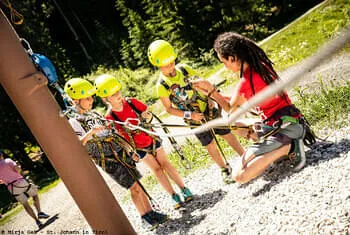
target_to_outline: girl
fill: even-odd
[[[261,175],[270,164],[288,154],[291,149],[291,143],[295,151],[297,162],[295,169],[299,170],[305,165],[305,155],[303,148],[304,126],[299,122],[303,120],[300,112],[292,103],[286,92],[281,92],[259,104],[256,108],[262,121],[253,125],[253,131],[250,129],[242,129],[235,132],[240,136],[257,141],[251,146],[248,149],[243,156],[241,164],[238,170],[233,174],[234,178],[237,182],[244,183]],[[234,72],[239,72],[241,78],[231,99],[229,102],[219,93],[212,84],[205,80],[197,80],[193,82],[193,86],[197,89],[208,94],[208,96],[217,101],[223,108],[227,112],[232,113],[241,105],[257,93],[261,91],[278,78],[277,74],[273,67],[273,64],[262,49],[251,40],[238,34],[230,32],[226,32],[218,36],[214,43],[214,48],[220,61],[224,64],[226,68]]]

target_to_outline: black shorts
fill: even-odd
[[[199,140],[201,142],[202,146],[206,146],[211,143],[214,138],[210,131],[206,131],[195,135]],[[231,131],[229,128],[225,129],[215,129],[214,127],[213,131],[214,129],[215,134],[221,135],[225,135],[230,133]],[[217,108],[213,108],[213,116],[210,120],[221,117],[221,114]],[[207,108],[204,113],[203,113],[208,120],[209,113],[209,111]]]
[[[147,154],[147,153],[151,153],[152,155],[153,146],[153,142],[152,144],[145,148],[143,148],[147,151],[139,150],[137,150],[137,152],[142,160]],[[163,142],[156,140],[156,143],[155,150],[158,150],[161,146],[162,148],[161,143]]]
[[[129,168],[123,165],[119,162],[109,162],[107,159],[106,164],[106,170],[105,170],[118,184],[127,189],[129,189],[136,181],[141,179],[141,174],[133,165],[133,168]]]
[[[202,146],[206,146],[210,144],[214,138],[210,131],[205,131],[207,132],[198,133],[200,134],[195,134],[195,135],[199,140],[201,142]],[[215,134],[221,135],[225,135],[230,133],[232,131],[229,129],[214,129]]]

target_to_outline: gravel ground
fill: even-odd
[[[241,185],[236,184],[226,185],[222,183],[219,169],[214,165],[206,169],[197,171],[185,178],[185,182],[195,195],[195,200],[189,203],[179,211],[172,211],[170,197],[157,186],[151,193],[152,197],[158,202],[162,210],[170,215],[170,220],[152,232],[146,230],[142,225],[136,210],[130,201],[122,202],[127,192],[110,179],[107,175],[103,174],[107,182],[138,234],[350,234],[350,120],[341,120],[344,124],[341,129],[335,130],[328,127],[318,131],[321,137],[328,136],[327,141],[320,141],[307,151],[307,164],[301,171],[297,172],[292,171],[288,160],[276,164],[261,177],[247,184]],[[81,234],[85,231],[90,231],[89,227],[64,185],[61,183],[47,193],[41,195],[42,208],[53,216],[48,222],[45,228],[36,233],[40,234]],[[323,77],[334,76],[336,72],[345,79],[349,79],[349,67],[350,55],[340,55],[316,70],[309,81],[315,81],[321,71]],[[0,234],[33,234],[37,228],[33,222],[23,210],[6,224],[0,228]],[[231,158],[230,162],[233,167],[237,158]]]

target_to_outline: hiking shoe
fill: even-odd
[[[172,198],[174,202],[173,208],[176,210],[180,208],[182,206],[182,202],[180,196],[178,194],[174,193],[172,196]]]
[[[146,229],[150,231],[154,230],[155,229],[159,226],[159,224],[153,217],[152,215],[151,217],[151,212],[147,213],[145,215],[141,216],[142,222],[142,226]]]
[[[193,200],[193,196],[190,190],[186,187],[185,187],[181,190],[182,192],[182,196],[183,194],[184,200],[185,202],[189,202]]]
[[[228,184],[235,183],[234,179],[232,177],[232,169],[228,163],[226,167],[221,168],[221,172],[224,183]]]
[[[36,224],[40,230],[41,229],[44,227],[44,223],[43,225],[42,223],[39,219],[38,221],[37,219]]]
[[[45,219],[51,217],[49,215],[43,212],[39,212],[38,214],[38,218],[41,219]]]
[[[151,218],[159,224],[161,224],[165,222],[169,219],[169,216],[166,214],[160,213],[156,211],[151,211],[150,214]]]
[[[303,139],[293,139],[292,141],[292,145],[293,151],[288,155],[291,160],[294,167],[293,168],[294,171],[298,171],[302,169],[304,166],[306,162],[306,158],[305,153]]]

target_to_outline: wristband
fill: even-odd
[[[191,112],[189,111],[185,111],[184,114],[184,118],[189,119],[191,118]]]

